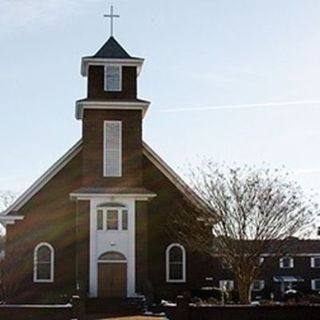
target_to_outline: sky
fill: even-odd
[[[94,54],[109,37],[109,22],[103,16],[112,4],[120,17],[115,24],[115,37],[131,55],[145,58],[145,63],[139,78],[139,97],[151,101],[151,106],[144,120],[144,139],[169,165],[184,176],[190,165],[195,167],[203,157],[232,164],[266,165],[272,167],[286,167],[307,192],[313,190],[320,193],[320,80],[320,1],[316,0],[169,0],[156,1],[144,0],[121,0],[115,1],[93,0],[0,0],[0,90],[1,100],[0,151],[0,190],[12,190],[20,194],[81,137],[81,122],[74,118],[75,102],[86,95],[86,79],[80,76],[80,57]]]

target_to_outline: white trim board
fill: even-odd
[[[82,150],[82,140],[80,140],[72,147],[57,161],[38,179],[10,206],[6,210],[1,213],[1,215],[8,215],[10,212],[17,211],[20,209],[43,187],[60,171]]]
[[[145,101],[147,102],[135,101],[131,102],[107,101],[94,101],[78,100],[77,102],[76,100],[75,116],[77,120],[82,120],[83,118],[83,114],[85,109],[98,110],[141,110],[142,112],[143,117],[144,117],[149,107],[150,103],[150,102]]]
[[[139,194],[140,193],[127,193],[129,194],[123,193],[71,193],[70,195],[70,199],[73,200],[89,200],[92,198],[101,198],[103,199],[107,197],[117,198],[121,199],[126,198],[134,198],[138,201],[148,201],[149,199],[158,196],[154,193],[147,194],[143,193]]]

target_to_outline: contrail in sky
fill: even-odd
[[[277,102],[261,103],[249,104],[227,105],[220,105],[214,106],[200,107],[180,108],[164,109],[160,109],[159,111],[168,113],[181,112],[205,111],[214,110],[236,109],[245,109],[250,108],[269,107],[280,106],[301,105],[315,105],[319,104],[320,106],[320,100],[302,100],[300,101],[291,101]]]

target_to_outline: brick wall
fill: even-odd
[[[142,186],[142,115],[141,111],[133,110],[123,110],[119,111],[109,110],[85,110],[83,122],[83,187],[138,187]],[[115,120],[122,121],[122,158],[123,162],[122,167],[122,177],[109,178],[103,177],[103,122],[106,120]]]
[[[122,90],[118,92],[108,92],[104,91],[104,66],[89,66],[88,85],[88,99],[113,100],[129,100],[136,99],[137,95],[137,72],[136,67],[130,67],[122,66]]]

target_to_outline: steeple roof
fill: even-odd
[[[93,57],[94,58],[121,59],[131,59],[134,58],[130,56],[125,50],[116,40],[112,35],[107,41],[98,51]]]
[[[137,67],[137,74],[139,75],[140,70],[144,61],[144,59],[136,57],[130,56],[122,46],[118,42],[112,35],[101,48],[92,56],[87,56],[82,58],[81,69],[81,73],[84,77],[88,75],[88,65],[103,65],[106,63],[113,63],[120,64],[124,66],[133,66]]]

